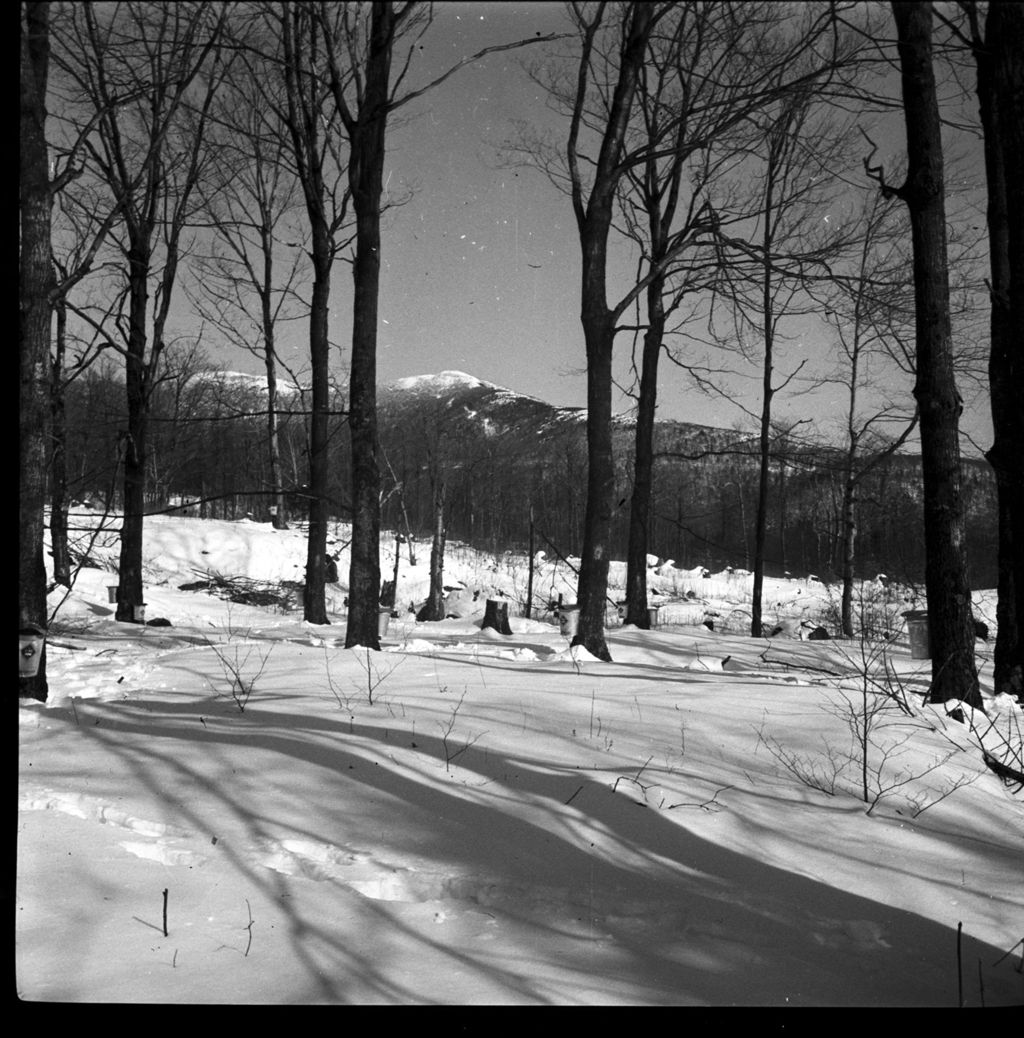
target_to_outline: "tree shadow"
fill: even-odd
[[[555,1004],[615,1001],[631,1004],[834,1004],[837,990],[848,1005],[956,1005],[955,929],[771,865],[699,837],[664,812],[651,809],[573,767],[475,744],[459,756],[456,776],[445,768],[445,739],[390,723],[358,723],[287,709],[283,693],[263,711],[210,716],[210,703],[176,700],[80,703],[80,735],[103,748],[134,792],[198,835],[231,818],[238,837],[217,845],[239,877],[286,913],[291,954],[309,978],[308,1001],[445,1002],[423,978],[456,970],[489,1000]],[[291,878],[267,866],[260,850],[302,840],[362,855],[358,875],[390,875],[406,885],[407,900],[361,895],[344,868]],[[424,923],[415,906],[438,900],[494,917],[501,942],[453,941]],[[1021,993],[1005,970],[984,976],[988,1004],[1010,1004]],[[323,899],[301,897],[304,882],[329,883],[339,909],[330,920],[314,915]],[[992,963],[1002,950],[966,938],[964,961]],[[407,972],[412,953],[384,954],[405,944],[432,968]],[[362,948],[351,937],[380,930],[380,941]]]

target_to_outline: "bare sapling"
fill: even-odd
[[[914,749],[910,744],[916,730],[931,728],[926,724],[915,724],[896,706],[898,699],[894,696],[875,693],[865,682],[858,694],[851,695],[840,690],[838,699],[828,710],[847,725],[850,741],[848,754],[849,770],[855,773],[858,796],[868,805],[867,814],[871,814],[882,800],[903,794],[914,818],[974,780],[962,773],[939,787],[920,787],[926,777],[938,771],[959,753],[959,747],[941,754],[925,766],[906,766],[900,761]]]
[[[849,669],[830,683],[836,695],[822,708],[838,720],[846,731],[840,743],[823,738],[821,751],[802,753],[791,750],[766,733],[764,723],[758,731],[758,741],[785,771],[805,786],[833,796],[843,793],[855,795],[866,805],[869,816],[882,801],[900,797],[909,813],[915,818],[975,779],[962,772],[935,785],[925,780],[938,773],[962,750],[957,746],[922,763],[913,742],[915,736],[936,728],[920,715],[911,698],[910,686],[893,665],[890,643],[870,638],[864,625],[853,651],[837,644],[833,646]]]
[[[452,738],[459,712],[467,694],[464,690],[458,701],[453,707],[449,716],[443,721],[437,721],[441,734],[446,773],[450,773],[452,763],[475,744],[487,732],[482,732],[465,741],[460,745],[456,745]],[[447,691],[446,687],[442,688],[442,692]]]
[[[370,648],[365,648],[362,656],[358,650],[352,655],[365,674],[365,688],[369,706],[374,705],[374,698],[378,690],[390,676],[404,661],[405,657],[400,657],[394,660],[390,660],[387,666],[379,666],[376,660],[379,653],[373,653]],[[363,686],[355,686],[359,689]]]
[[[244,642],[252,631],[247,631],[243,634],[232,625],[229,612],[225,628],[226,644],[220,644],[206,636],[205,643],[214,653],[219,661],[228,693],[234,701],[240,713],[243,713],[269,661],[272,651],[272,645],[264,647]],[[235,644],[240,638],[243,644]]]
[[[328,689],[336,701],[339,708],[349,715],[349,728],[351,733],[354,722],[354,715],[351,704],[352,694],[344,690],[333,678],[331,667],[331,660],[328,656],[328,649],[324,644],[324,666]]]

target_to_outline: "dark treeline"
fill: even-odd
[[[166,376],[154,390],[145,505],[148,514],[170,511],[206,518],[240,519],[248,516],[262,521],[270,518],[275,501],[266,436],[266,391],[256,381],[252,384],[224,378],[213,373]],[[68,498],[73,501],[87,501],[119,511],[123,506],[119,469],[127,420],[121,372],[99,365],[68,386],[66,394]],[[290,514],[305,515],[309,408],[304,393],[295,393],[280,402],[280,448]],[[330,489],[333,513],[342,516],[347,509],[344,452],[340,452]],[[347,433],[343,394],[337,391],[332,399],[330,433],[342,446]]]
[[[535,549],[578,557],[585,499],[586,451],[582,413],[552,408],[540,402],[483,387],[462,387],[453,396],[382,389],[382,525],[426,550],[435,518],[434,482],[442,477],[446,486],[444,520],[447,537],[490,552],[528,549],[532,519]],[[265,434],[265,391],[258,385],[210,374],[166,378],[156,390],[146,511],[180,511],[201,517],[269,521],[274,503]],[[656,429],[656,478],[649,534],[650,550],[682,567],[751,568],[759,450],[753,438],[728,430],[661,421]],[[843,473],[841,451],[829,445],[789,439],[778,443],[773,459],[765,564],[769,575],[812,573],[835,580],[841,568]],[[896,580],[921,583],[924,571],[920,458],[898,453],[875,467],[865,478],[858,500],[858,577],[884,573]],[[114,371],[96,368],[71,386],[67,395],[69,495],[74,499],[95,499],[119,508],[120,481],[114,477],[125,419],[123,388]],[[974,587],[992,587],[996,579],[995,487],[990,468],[985,463],[966,461],[964,475],[969,514],[968,541]],[[281,409],[281,452],[289,513],[302,516],[308,417],[301,393],[284,397]],[[625,559],[633,443],[631,423],[618,422],[614,433],[619,507],[613,521],[613,557]],[[332,402],[331,436],[338,448],[330,479],[331,517],[347,522],[347,427],[342,390]]]
[[[447,535],[487,551],[526,550],[530,540],[531,510],[537,549],[576,556],[581,550],[580,521],[585,505],[585,446],[582,423],[565,423],[563,427],[528,439],[464,438],[447,472],[448,498]],[[678,453],[681,439],[698,458],[664,457],[658,461],[648,542],[652,552],[686,569],[701,565],[717,570],[729,566],[750,569],[753,555],[753,516],[759,465],[756,444],[728,448],[738,438],[730,432],[662,422],[655,436]],[[837,581],[842,562],[842,458],[835,448],[804,446],[797,459],[776,456],[772,464],[772,491],[765,552],[766,572],[772,576],[813,573]],[[881,463],[865,479],[858,507],[860,528],[857,576],[871,578],[882,572],[895,579],[920,585],[924,572],[920,458],[897,454]],[[432,511],[431,487],[423,439],[393,426],[384,438],[405,501],[393,495],[383,507],[385,527],[403,530],[403,504],[413,533],[430,530]],[[964,463],[969,514],[968,541],[974,587],[993,587],[996,575],[995,490],[990,468],[982,462]],[[631,426],[623,424],[615,432],[617,501],[612,530],[612,558],[624,560],[628,539],[628,501],[632,460]]]

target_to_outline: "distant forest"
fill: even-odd
[[[489,387],[449,389],[444,397],[381,387],[382,528],[398,533],[414,552],[428,553],[438,487],[442,486],[446,537],[495,553],[529,548],[566,556],[579,555],[586,496],[585,415]],[[154,393],[148,460],[146,512],[181,510],[201,517],[269,521],[275,501],[266,444],[266,395],[258,381],[187,370],[166,376]],[[754,514],[759,463],[755,438],[730,430],[659,421],[655,438],[655,479],[649,550],[683,567],[752,568]],[[834,446],[792,436],[779,438],[773,451],[766,561],[768,575],[813,573],[833,580],[841,565],[842,456]],[[909,583],[923,582],[924,562],[920,458],[898,453],[880,462],[864,479],[858,498],[858,576],[882,574]],[[122,484],[118,467],[126,420],[123,375],[100,365],[69,384],[66,395],[68,499],[119,509]],[[963,461],[972,587],[993,587],[996,582],[996,486],[987,462]],[[307,512],[306,488],[308,403],[301,392],[283,398],[280,408],[280,447],[289,521],[303,521]],[[340,521],[348,520],[349,451],[345,392],[337,391],[331,409],[330,514]],[[625,559],[632,470],[632,423],[621,419],[615,429],[618,506],[613,529],[613,557]]]

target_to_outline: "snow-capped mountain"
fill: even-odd
[[[387,422],[402,421],[444,428],[448,433],[471,437],[476,433],[486,437],[515,436],[518,445],[541,441],[557,432],[566,432],[575,439],[585,436],[586,408],[559,407],[456,370],[403,378],[382,386],[378,389],[378,405]],[[678,422],[663,422],[658,425],[664,433],[671,429],[673,449],[680,449],[684,440],[688,449],[706,448],[737,440],[737,434],[729,430]],[[629,415],[619,415],[615,421],[617,438],[632,430],[632,420]]]
[[[252,374],[238,371],[210,369],[198,372],[191,377],[192,383],[209,385],[226,392],[235,391],[257,393],[267,393],[266,375],[262,374]],[[290,380],[278,378],[276,384],[278,395],[283,397],[300,395],[302,388]]]

